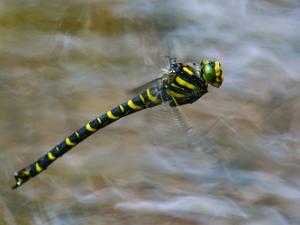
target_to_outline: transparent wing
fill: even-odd
[[[161,73],[154,79],[148,82],[130,90],[128,90],[128,93],[132,95],[136,95],[140,93],[150,87],[158,85],[161,80],[165,77],[169,75],[172,70],[172,64],[173,66],[176,62],[176,58],[175,57],[167,56],[161,56],[164,60],[164,68],[162,68],[162,73]]]
[[[172,101],[177,105],[174,107],[170,107],[169,102],[165,99],[161,99],[163,103],[159,106],[153,108],[146,113],[147,124],[149,124],[150,132],[148,135],[155,137],[156,142],[158,138],[162,140],[158,143],[172,143],[176,145],[180,142],[181,143],[187,143],[191,144],[193,137],[192,124],[190,120],[184,111],[175,98],[174,97]],[[131,95],[136,95],[149,88],[153,86],[158,86],[161,91],[164,91],[161,80],[162,81],[165,77],[169,76],[172,71],[172,66],[176,61],[175,57],[164,56],[164,60],[166,68],[163,71],[157,78],[146,83],[138,87],[132,89],[127,92]],[[166,95],[160,94],[161,97]]]
[[[140,94],[140,93],[148,88],[158,85],[161,79],[165,76],[166,76],[166,73],[161,73],[159,77],[154,79],[155,80],[152,80],[135,88],[131,89],[127,91],[128,93],[128,94],[132,95],[136,95]]]
[[[164,68],[162,68],[162,73],[159,74],[158,77],[146,83],[139,86],[128,91],[128,93],[132,95],[136,95],[140,93],[148,88],[152,87],[156,85],[165,77],[166,77],[172,72],[173,66],[176,62],[176,58],[168,55],[164,56],[165,55],[161,56],[164,60]]]
[[[185,113],[184,111],[177,102],[177,101],[173,96],[173,101],[175,102],[176,106],[177,107],[168,107],[172,112],[174,116],[174,119],[176,119],[181,128],[185,130],[188,133],[192,132],[192,124],[188,117]]]
[[[166,68],[169,70],[173,69],[172,68],[172,64],[173,66],[176,62],[176,58],[168,55],[164,56],[161,57],[165,59],[163,60],[165,65],[165,69]]]
[[[173,98],[174,103],[175,101],[176,107],[171,107],[169,106],[169,102],[165,99],[161,99],[163,103],[162,103],[160,107],[158,107],[161,114],[162,113],[167,114],[168,117],[172,118],[172,126],[178,130],[183,131],[186,133],[190,133],[192,130],[192,125],[190,121],[187,116],[177,102],[175,98]],[[172,66],[176,61],[177,60],[173,57],[168,56],[164,56],[165,60],[164,60],[166,67],[163,72],[159,76],[159,77],[144,84],[128,91],[129,94],[133,95],[137,95],[148,88],[155,86],[161,87],[159,88],[162,92],[164,90],[162,86],[162,81],[165,77],[169,76],[172,71]],[[160,96],[162,97],[166,95],[161,93]],[[152,114],[159,114],[159,112],[155,112]],[[164,117],[162,116],[155,116],[157,120],[157,117]]]
[[[161,107],[164,112],[169,113],[173,121],[173,125],[182,132],[187,134],[191,132],[192,130],[192,125],[186,114],[185,114],[183,109],[179,105],[174,97],[173,98],[174,103],[175,101],[176,107],[171,107],[169,106],[169,102],[164,99],[163,98],[164,94],[159,95],[162,97],[162,102],[163,102]],[[160,86],[160,90],[163,90],[162,86],[161,88]],[[158,85],[162,85],[161,83]]]

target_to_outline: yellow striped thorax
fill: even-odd
[[[213,86],[218,87],[220,87],[221,86],[224,79],[224,77],[221,66],[220,61],[216,60],[216,61],[206,59],[201,61],[201,72],[206,82]]]

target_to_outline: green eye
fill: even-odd
[[[215,75],[216,77],[215,71],[212,65],[208,64],[204,66],[204,74],[203,74],[205,79],[207,82],[211,82],[215,80]]]

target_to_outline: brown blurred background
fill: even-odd
[[[120,0],[27,1],[1,0],[0,5],[0,109],[0,225],[63,224],[118,224],[141,225],[145,224],[272,225],[300,224],[300,145],[299,141],[300,77],[300,2],[296,0],[212,1],[192,0],[188,1]],[[180,128],[170,112],[162,106],[134,114],[98,132],[56,162],[45,172],[15,191],[9,190],[14,182],[13,173],[37,159],[69,134],[90,120],[129,98],[128,90],[157,77],[164,65],[163,56],[170,54],[180,61],[199,60],[207,57],[221,60],[226,80],[220,89],[209,88],[209,93],[194,104],[182,107],[193,125],[193,133],[188,133]]]

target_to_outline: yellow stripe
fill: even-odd
[[[184,90],[184,88],[179,86],[174,83],[171,83],[171,86],[178,88],[182,90]]]
[[[50,151],[47,155],[50,160],[55,160],[56,158],[56,156],[55,158],[51,152]]]
[[[58,146],[55,147],[57,148],[55,148],[58,153],[60,151]]]
[[[37,172],[41,172],[43,170],[38,163],[35,164],[36,170]]]
[[[220,62],[219,61],[215,61],[215,70],[218,71],[220,70]]]
[[[197,88],[196,87],[188,82],[184,80],[178,76],[176,78],[176,82],[181,85],[193,90]]]
[[[189,74],[189,75],[193,75],[193,72],[186,67],[183,67],[183,70]]]
[[[142,95],[139,95],[139,96],[142,101],[144,105],[145,103],[144,99]]]
[[[183,94],[177,93],[171,90],[167,90],[167,94],[168,94],[177,98],[180,98],[185,97]]]
[[[128,101],[128,106],[133,109],[135,110],[139,110],[143,108],[142,107],[137,105],[131,100]]]
[[[120,118],[118,117],[113,115],[111,111],[109,111],[108,110],[107,115],[110,119],[116,120]]]
[[[124,107],[121,105],[119,106],[122,112],[124,112]]]
[[[215,66],[216,76],[220,76],[221,75],[221,71],[220,62],[219,61],[215,61]]]
[[[79,140],[80,136],[78,132],[75,132],[75,134]]]
[[[68,138],[70,137],[66,138],[66,144],[69,146],[73,146],[77,143],[70,142],[72,141]]]
[[[30,175],[30,170],[28,169],[27,168],[24,172],[25,175],[28,176]]]
[[[101,120],[98,116],[97,120],[99,123],[100,124],[101,124]]]
[[[157,100],[157,97],[153,96],[150,91],[150,89],[147,89],[147,95],[150,100],[150,101],[155,102],[157,102],[158,98]]]
[[[85,127],[88,131],[93,132],[95,132],[97,129],[91,127],[89,123],[87,123]]]

